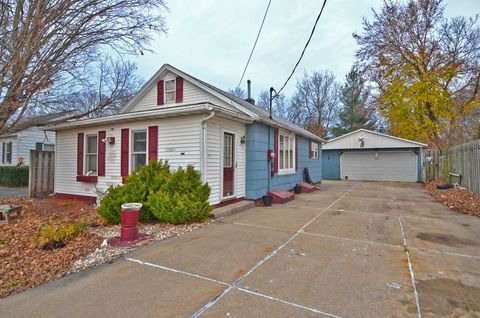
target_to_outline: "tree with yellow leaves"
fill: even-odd
[[[371,82],[377,84],[376,105],[380,113],[385,119],[392,134],[401,137],[421,141],[439,147],[453,143],[458,143],[471,138],[480,138],[479,120],[469,120],[479,114],[480,48],[480,31],[477,16],[473,18],[457,17],[449,20],[444,17],[444,6],[442,0],[411,0],[407,2],[385,0],[379,12],[374,11],[372,21],[363,20],[363,33],[353,35],[360,47],[356,54],[359,66],[364,70]]]

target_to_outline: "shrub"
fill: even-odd
[[[152,160],[148,164],[141,167],[139,172],[133,171],[126,179],[124,185],[110,187],[107,194],[101,200],[98,212],[105,222],[112,224],[118,224],[121,220],[121,205],[125,203],[134,202],[142,203],[139,220],[145,222],[152,221],[154,217],[150,210],[148,203],[148,196],[158,190],[171,176],[170,168],[168,162],[156,161]]]
[[[176,171],[158,191],[149,195],[148,204],[153,214],[159,221],[168,223],[177,224],[195,221],[205,221],[208,217],[212,209],[208,202],[210,191],[208,184],[202,184],[200,177],[200,173],[195,170],[192,166],[188,166],[186,170],[180,169]]]
[[[24,166],[25,167],[6,166],[2,166],[4,167],[0,167],[0,185],[5,186],[28,186],[29,172],[29,168]]]
[[[49,224],[41,227],[36,241],[43,246],[47,244],[54,243],[65,242],[69,240],[78,234],[83,232],[86,228],[86,224],[84,222],[74,223],[64,223],[60,221],[56,223],[52,219]]]

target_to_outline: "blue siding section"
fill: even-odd
[[[345,151],[351,152],[374,151],[373,149],[336,149],[334,150],[322,150],[322,163],[323,179],[328,180],[340,180],[340,153],[343,153]],[[421,157],[420,153],[417,154],[417,165],[418,169],[417,174],[417,182],[422,182],[422,166]],[[404,152],[406,151],[418,149],[420,148],[382,148],[378,150],[381,151]]]
[[[323,179],[328,180],[340,180],[340,159],[339,150],[322,150],[322,175]]]
[[[309,139],[298,136],[298,168],[296,174],[282,175],[275,175],[270,178],[270,167],[267,158],[267,151],[269,147],[268,140],[270,130],[270,149],[274,149],[274,129],[266,125],[257,123],[247,125],[246,162],[246,199],[256,199],[260,198],[268,192],[269,178],[271,184],[270,189],[291,189],[299,182],[303,181],[303,168],[307,167],[309,169],[310,177],[314,182],[320,182],[322,178],[322,165],[321,154],[319,159],[309,159]]]

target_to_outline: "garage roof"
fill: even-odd
[[[365,129],[360,129],[330,140],[322,146],[322,150],[335,149],[361,149],[384,148],[420,148],[427,147],[427,145],[422,143],[372,131]]]

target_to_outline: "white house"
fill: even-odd
[[[34,126],[12,133],[0,135],[0,149],[1,155],[0,162],[0,166],[15,166],[18,162],[18,157],[23,157],[25,165],[28,165],[29,159],[29,150],[50,151],[54,151],[55,143],[55,133],[51,131],[47,132],[42,129],[42,127]]]
[[[277,118],[272,119],[261,109],[198,79],[165,63],[141,89],[137,95],[127,104],[120,114],[98,118],[70,121],[48,128],[57,132],[56,139],[55,190],[56,196],[73,197],[89,200],[95,200],[99,192],[104,192],[109,186],[120,184],[128,174],[150,160],[167,159],[172,169],[192,165],[201,172],[202,177],[211,187],[210,204],[217,204],[226,200],[246,198],[247,134],[247,127],[253,123],[267,124],[282,130],[282,135],[307,139],[315,143],[315,149],[319,149],[320,138],[296,126]],[[267,168],[267,148],[259,154],[265,167],[264,178],[272,174]],[[290,164],[292,176],[296,171],[293,160]],[[291,141],[290,146],[293,155],[295,142]],[[322,169],[317,155],[315,164]],[[305,141],[305,151],[309,150]]]

